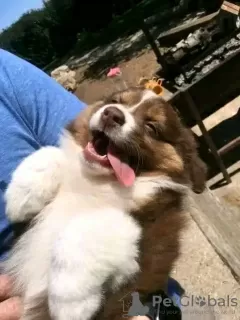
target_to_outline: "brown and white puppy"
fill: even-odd
[[[195,141],[190,131],[183,126],[172,107],[152,92],[139,87],[116,93],[104,101],[88,107],[68,127],[61,140],[59,148],[48,147],[40,150],[23,161],[15,172],[6,194],[8,216],[13,221],[21,221],[35,217],[33,224],[27,233],[19,240],[6,266],[6,270],[15,280],[17,293],[23,295],[25,306],[23,320],[52,318],[58,320],[90,319],[95,316],[100,319],[122,319],[121,298],[129,292],[138,291],[143,300],[152,292],[166,287],[167,278],[178,255],[180,234],[184,226],[184,200],[188,186],[198,193],[204,190],[206,170],[204,165],[198,156]]]

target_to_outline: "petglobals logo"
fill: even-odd
[[[206,296],[198,295],[199,296],[191,295],[184,295],[180,296],[176,295],[171,299],[164,295],[156,295],[152,296],[152,307],[148,304],[149,305],[144,305],[140,299],[140,294],[137,292],[129,292],[118,301],[122,304],[123,312],[123,318],[127,318],[137,316],[143,316],[148,314],[151,308],[153,307],[155,311],[163,313],[167,312],[167,314],[174,314],[179,312],[179,308],[186,313],[190,312],[200,314],[208,312],[207,313],[214,310],[214,313],[227,314],[234,314],[237,312],[239,312],[240,302],[236,297],[226,296],[223,298],[219,298],[211,297],[210,295]],[[203,308],[205,307],[211,307],[209,308]],[[176,307],[174,309],[173,305]]]
[[[223,298],[218,298],[212,297],[209,295],[205,297],[206,296],[196,296],[192,295],[192,296],[183,295],[180,299],[180,305],[185,307],[190,306],[197,306],[202,307],[206,306],[211,307],[237,307],[238,305],[238,299],[234,297],[228,296],[227,296]]]
[[[219,298],[211,297],[210,295],[206,296],[198,296],[190,295],[192,296],[183,295],[172,300],[175,306],[181,306],[186,307],[190,306],[193,307],[195,306],[202,307],[206,306],[211,307],[236,307],[240,305],[237,298],[229,296],[227,296],[223,298]],[[161,296],[153,296],[153,305],[155,308],[158,304],[162,304],[166,307],[169,307],[171,304],[171,299],[166,298],[164,299],[163,300]]]

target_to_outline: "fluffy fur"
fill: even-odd
[[[98,314],[99,319],[117,319],[122,317],[120,298],[129,292],[138,291],[143,299],[151,292],[165,287],[167,276],[178,254],[180,232],[184,226],[183,201],[188,184],[204,189],[204,177],[197,178],[196,171],[205,176],[205,168],[197,155],[195,143],[189,132],[184,128],[171,108],[151,92],[135,89],[119,93],[105,102],[101,102],[88,108],[68,127],[61,140],[60,148],[49,147],[43,148],[24,160],[13,174],[12,180],[6,193],[7,213],[10,219],[15,222],[34,218],[30,228],[20,239],[14,248],[11,256],[6,265],[6,271],[15,279],[15,291],[24,297],[24,313],[21,320],[43,319],[70,320],[90,319]],[[118,146],[118,152],[128,156],[137,176],[134,186],[128,188],[121,186],[110,169],[88,161],[84,158],[83,150],[90,139],[92,130],[103,131]],[[118,107],[125,115],[126,123],[120,128],[102,128],[101,114],[109,105]],[[145,129],[144,117],[149,110],[162,125],[162,130],[167,138],[154,136]],[[122,144],[123,138],[137,147],[132,149]],[[158,104],[158,110],[153,107]]]

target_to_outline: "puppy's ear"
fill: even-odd
[[[207,167],[203,161],[199,158],[198,152],[197,143],[193,134],[191,130],[186,128],[185,127],[182,131],[181,140],[181,144],[182,148],[183,156],[185,160],[185,166],[187,175],[192,187],[192,190],[196,193],[202,193],[204,190],[206,186],[207,174]]]
[[[192,184],[192,189],[195,193],[199,193],[198,194],[203,192],[206,186],[207,174],[207,168],[205,164],[200,158],[197,153],[194,153],[191,160],[191,161],[189,165],[190,173],[190,177]]]

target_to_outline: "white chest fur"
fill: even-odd
[[[134,220],[124,209],[130,204],[130,193],[118,186],[113,177],[101,179],[94,177],[90,181],[79,158],[79,152],[72,153],[71,145],[67,145],[67,149],[47,148],[40,150],[28,158],[17,168],[6,194],[7,206],[7,212],[12,221],[21,221],[39,212],[34,225],[22,237],[14,249],[12,256],[6,264],[6,271],[16,279],[16,290],[24,296],[25,306],[23,320],[30,319],[29,308],[41,310],[38,304],[43,300],[47,299],[51,315],[57,320],[66,319],[90,319],[100,306],[102,299],[102,287],[105,282],[109,282],[113,290],[138,272],[138,244],[141,234],[140,228]],[[78,147],[74,146],[77,152]]]
[[[121,187],[113,175],[93,175],[89,178],[88,166],[82,158],[82,149],[68,136],[64,136],[60,149],[51,147],[43,148],[23,161],[15,172],[6,194],[8,216],[13,221],[21,221],[38,214],[35,224],[20,240],[6,266],[7,271],[16,279],[17,289],[25,298],[25,313],[23,319],[32,320],[28,313],[28,308],[39,307],[40,298],[47,298],[51,313],[54,319],[89,319],[99,309],[102,299],[102,287],[105,282],[110,281],[112,290],[135,275],[139,271],[138,261],[138,245],[141,235],[140,227],[128,213],[131,209],[147,201],[159,188],[184,189],[184,187],[162,177],[146,178],[137,178],[134,187],[128,188]]]

